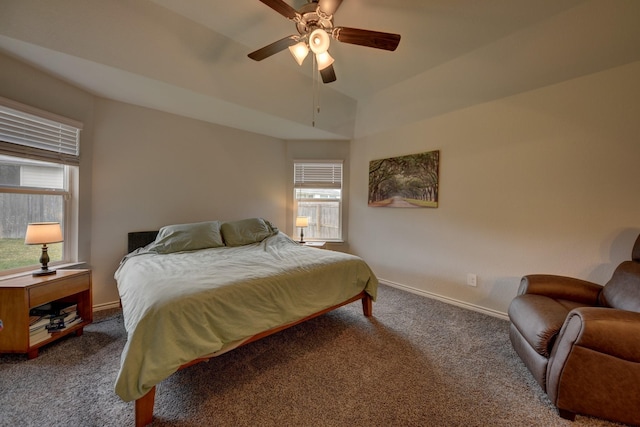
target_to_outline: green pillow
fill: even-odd
[[[156,252],[160,254],[167,254],[175,252],[200,250],[200,249],[220,247],[224,245],[220,231],[220,225],[219,221],[209,221],[205,222],[170,225],[161,228],[155,240],[147,250]]]
[[[227,246],[240,246],[260,242],[268,237],[278,233],[278,229],[269,222],[261,218],[251,218],[235,221],[223,222],[220,227],[222,236]]]

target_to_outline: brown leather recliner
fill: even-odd
[[[517,297],[511,302],[508,312],[511,321],[510,338],[514,348],[534,377],[559,411],[561,417],[573,420],[577,413],[640,426],[640,235],[632,249],[632,260],[621,263],[605,286],[578,279],[552,275],[529,275],[522,278]]]

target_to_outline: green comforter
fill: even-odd
[[[237,247],[224,247],[161,255],[140,250],[126,257],[115,274],[122,303],[125,325],[128,337],[121,359],[121,366],[115,385],[115,391],[125,402],[138,399],[184,364],[201,357],[227,349],[258,333],[290,323],[349,299],[364,290],[375,300],[378,282],[374,274],[363,260],[353,255],[301,246],[280,232],[256,244]]]

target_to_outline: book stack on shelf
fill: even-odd
[[[53,334],[61,332],[73,326],[82,322],[82,318],[78,315],[77,304],[72,302],[52,302],[31,309],[29,314],[30,316],[30,337],[29,342],[30,346],[34,345],[50,338]]]
[[[45,328],[49,323],[49,319],[42,316],[30,315],[29,330],[29,345],[32,346],[51,337],[53,335]]]

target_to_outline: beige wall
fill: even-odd
[[[279,227],[285,227],[286,196],[285,191],[285,146],[283,141],[157,111],[99,98],[96,103],[96,126],[93,171],[93,192],[92,266],[97,287],[94,296],[96,302],[117,301],[118,297],[113,274],[126,250],[126,234],[131,231],[153,230],[168,224],[214,220],[231,220],[257,216],[269,219]]]
[[[618,263],[629,258],[632,245],[640,230],[640,180],[637,173],[640,154],[640,62],[455,112],[354,141],[351,146],[350,248],[364,258],[380,278],[425,293],[432,293],[456,301],[504,313],[516,293],[520,277],[529,273],[552,273],[569,275],[604,283]],[[368,164],[370,160],[415,153],[440,149],[441,160],[439,209],[396,209],[367,207]],[[466,286],[467,272],[479,275],[477,288]]]

